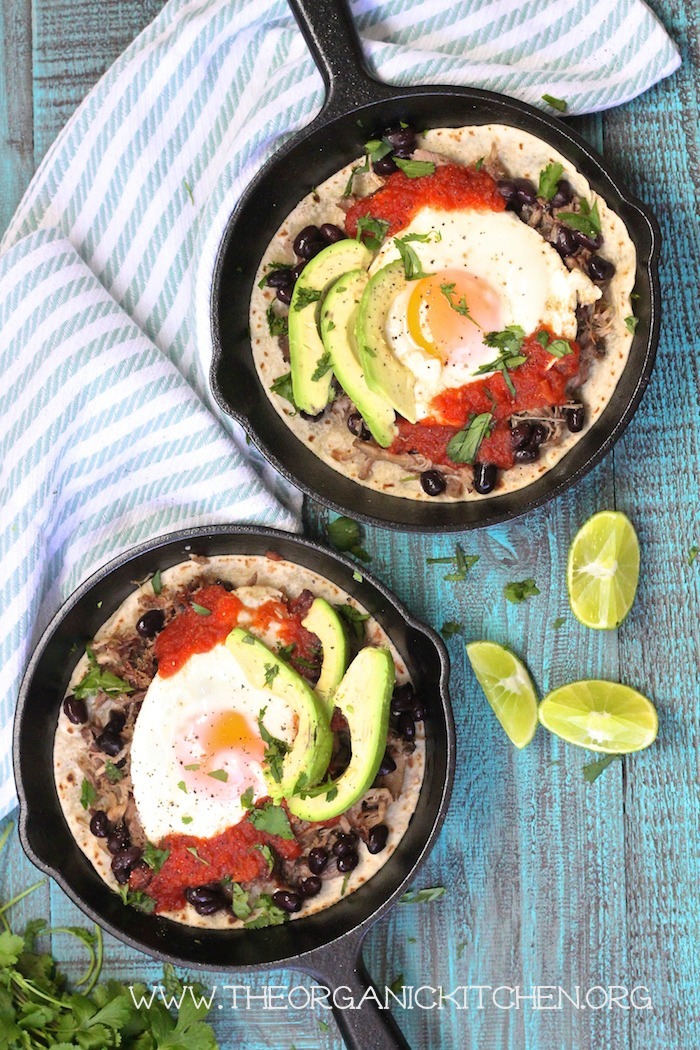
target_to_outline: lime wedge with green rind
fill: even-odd
[[[568,555],[567,582],[570,605],[575,616],[583,625],[596,629],[613,629],[620,625],[631,609],[637,589],[640,559],[639,544],[633,525],[622,512],[604,511],[596,514],[586,521],[574,538]]]
[[[485,641],[474,641],[465,647],[476,677],[488,701],[505,732],[515,746],[522,749],[532,740],[538,725],[538,700],[531,678],[524,664],[508,649],[496,643]]]
[[[658,728],[658,714],[650,700],[629,686],[604,680],[583,680],[562,686],[549,693],[539,705],[539,720],[544,727],[568,742],[592,751],[610,754],[622,754],[643,750],[655,740]]]

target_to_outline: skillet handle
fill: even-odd
[[[359,36],[347,0],[288,0],[290,7],[320,72],[326,88],[326,98],[322,111],[316,119],[325,121],[336,116],[345,115],[349,110],[396,95],[395,90],[375,78],[367,66]]]
[[[322,948],[313,951],[313,965],[306,965],[302,968],[330,992],[329,1002],[347,1050],[411,1050],[398,1025],[388,1009],[384,1009],[377,1004],[384,1004],[387,993],[384,989],[377,989],[367,971],[362,960],[362,945],[367,930],[352,933]],[[358,1004],[370,989],[377,994],[368,996],[359,1008],[350,1008],[349,1003]]]

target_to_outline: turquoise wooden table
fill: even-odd
[[[656,211],[664,235],[661,281],[664,305],[663,331],[655,373],[635,420],[612,454],[573,491],[515,523],[454,537],[424,537],[367,529],[365,539],[373,570],[420,616],[438,628],[448,620],[463,623],[463,634],[451,638],[452,694],[459,738],[456,789],[444,830],[416,885],[447,887],[441,900],[399,907],[373,930],[365,949],[367,965],[377,982],[473,989],[461,998],[468,1010],[448,1000],[443,1008],[395,1011],[412,1046],[426,1050],[696,1050],[700,1047],[700,674],[700,558],[691,562],[690,550],[700,543],[698,476],[698,371],[699,174],[698,9],[680,0],[655,0],[653,5],[683,52],[683,69],[640,99],[607,114],[573,121],[631,188]],[[162,5],[154,0],[3,0],[1,9],[2,87],[0,106],[0,219],[3,230],[45,149],[93,82]],[[507,643],[525,657],[541,692],[575,678],[600,677],[623,680],[655,699],[661,717],[658,743],[642,754],[612,764],[595,783],[586,783],[581,770],[590,757],[542,731],[522,754],[510,747],[467,667],[463,641],[481,637]],[[633,612],[618,632],[596,633],[577,625],[568,609],[564,582],[567,547],[576,529],[591,513],[604,508],[623,509],[634,521],[642,546],[642,579]],[[324,1050],[342,1046],[333,1020],[323,1010],[265,1010],[257,1000],[236,1011],[222,994],[211,1016],[222,1048]],[[15,927],[38,915],[58,926],[82,923],[81,914],[55,885],[43,884],[11,912]],[[160,965],[107,937],[104,974],[128,981],[158,982]],[[2,898],[7,899],[38,879],[13,835],[0,863]],[[444,568],[425,559],[452,553],[456,540],[479,559],[464,583],[444,582]],[[532,576],[542,593],[517,607],[504,600],[504,583]],[[80,946],[58,934],[52,949],[72,976],[81,972]],[[309,979],[282,971],[247,981],[254,994],[265,984],[310,986]],[[305,510],[307,532],[321,536],[326,513],[310,503]],[[223,974],[210,974],[210,987],[232,983]],[[584,1006],[559,1000],[559,988]]]

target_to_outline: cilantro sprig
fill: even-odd
[[[514,369],[526,362],[527,356],[521,352],[525,334],[524,330],[518,325],[509,325],[503,331],[486,333],[483,340],[486,345],[499,350],[499,356],[492,362],[482,365],[475,371],[475,375],[485,374],[495,371],[501,371],[506,385],[512,396],[516,397],[516,390],[508,370]]]
[[[580,212],[563,211],[557,212],[557,218],[563,221],[570,227],[577,230],[593,240],[601,233],[601,223],[597,201],[591,206],[583,197],[580,201]]]
[[[521,581],[512,581],[505,585],[504,590],[504,594],[507,600],[514,604],[519,604],[531,597],[538,595],[541,593],[535,582],[534,578],[527,578]]]
[[[436,166],[434,162],[409,159],[403,159],[395,156],[394,161],[399,169],[410,179],[419,178],[435,174]]]
[[[404,271],[406,280],[417,280],[429,276],[422,268],[422,265],[419,257],[409,242],[417,239],[415,235],[406,235],[405,237],[399,238],[394,238],[394,243],[399,253],[404,266]]]
[[[474,463],[480,447],[484,439],[489,435],[494,424],[494,417],[492,413],[488,412],[472,416],[466,427],[452,437],[447,446],[447,455],[455,463]]]
[[[564,170],[563,165],[559,162],[552,162],[540,171],[539,180],[538,195],[546,200],[550,200],[556,192],[558,183],[562,176]]]
[[[77,685],[73,691],[75,696],[79,699],[86,699],[102,692],[110,696],[132,693],[133,689],[127,682],[108,671],[101,668],[91,648],[87,647],[86,651],[89,663],[89,669]]]
[[[384,220],[376,218],[370,215],[360,217],[357,221],[357,225],[356,240],[365,244],[369,248],[374,251],[379,250],[389,228],[390,223]]]
[[[482,327],[471,315],[469,307],[466,301],[466,296],[461,296],[459,300],[455,301],[454,297],[455,293],[455,282],[440,283],[440,290],[454,311],[470,320],[477,328],[482,329]]]

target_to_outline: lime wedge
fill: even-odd
[[[570,605],[575,616],[583,625],[596,629],[614,629],[623,621],[629,612],[634,600],[638,582],[640,557],[637,535],[629,519],[622,512],[604,511],[594,515],[584,523],[572,542],[568,556],[567,582]]]
[[[649,746],[657,736],[658,720],[654,705],[640,693],[628,686],[604,680],[585,680],[571,683],[554,690],[545,697],[539,706],[539,719],[543,726],[566,741],[593,751],[614,754],[634,752]]]
[[[538,724],[537,697],[533,684],[525,666],[513,653],[498,644],[486,641],[476,641],[467,645],[466,650],[476,677],[489,703],[507,735],[516,747],[523,748],[532,740]]]

